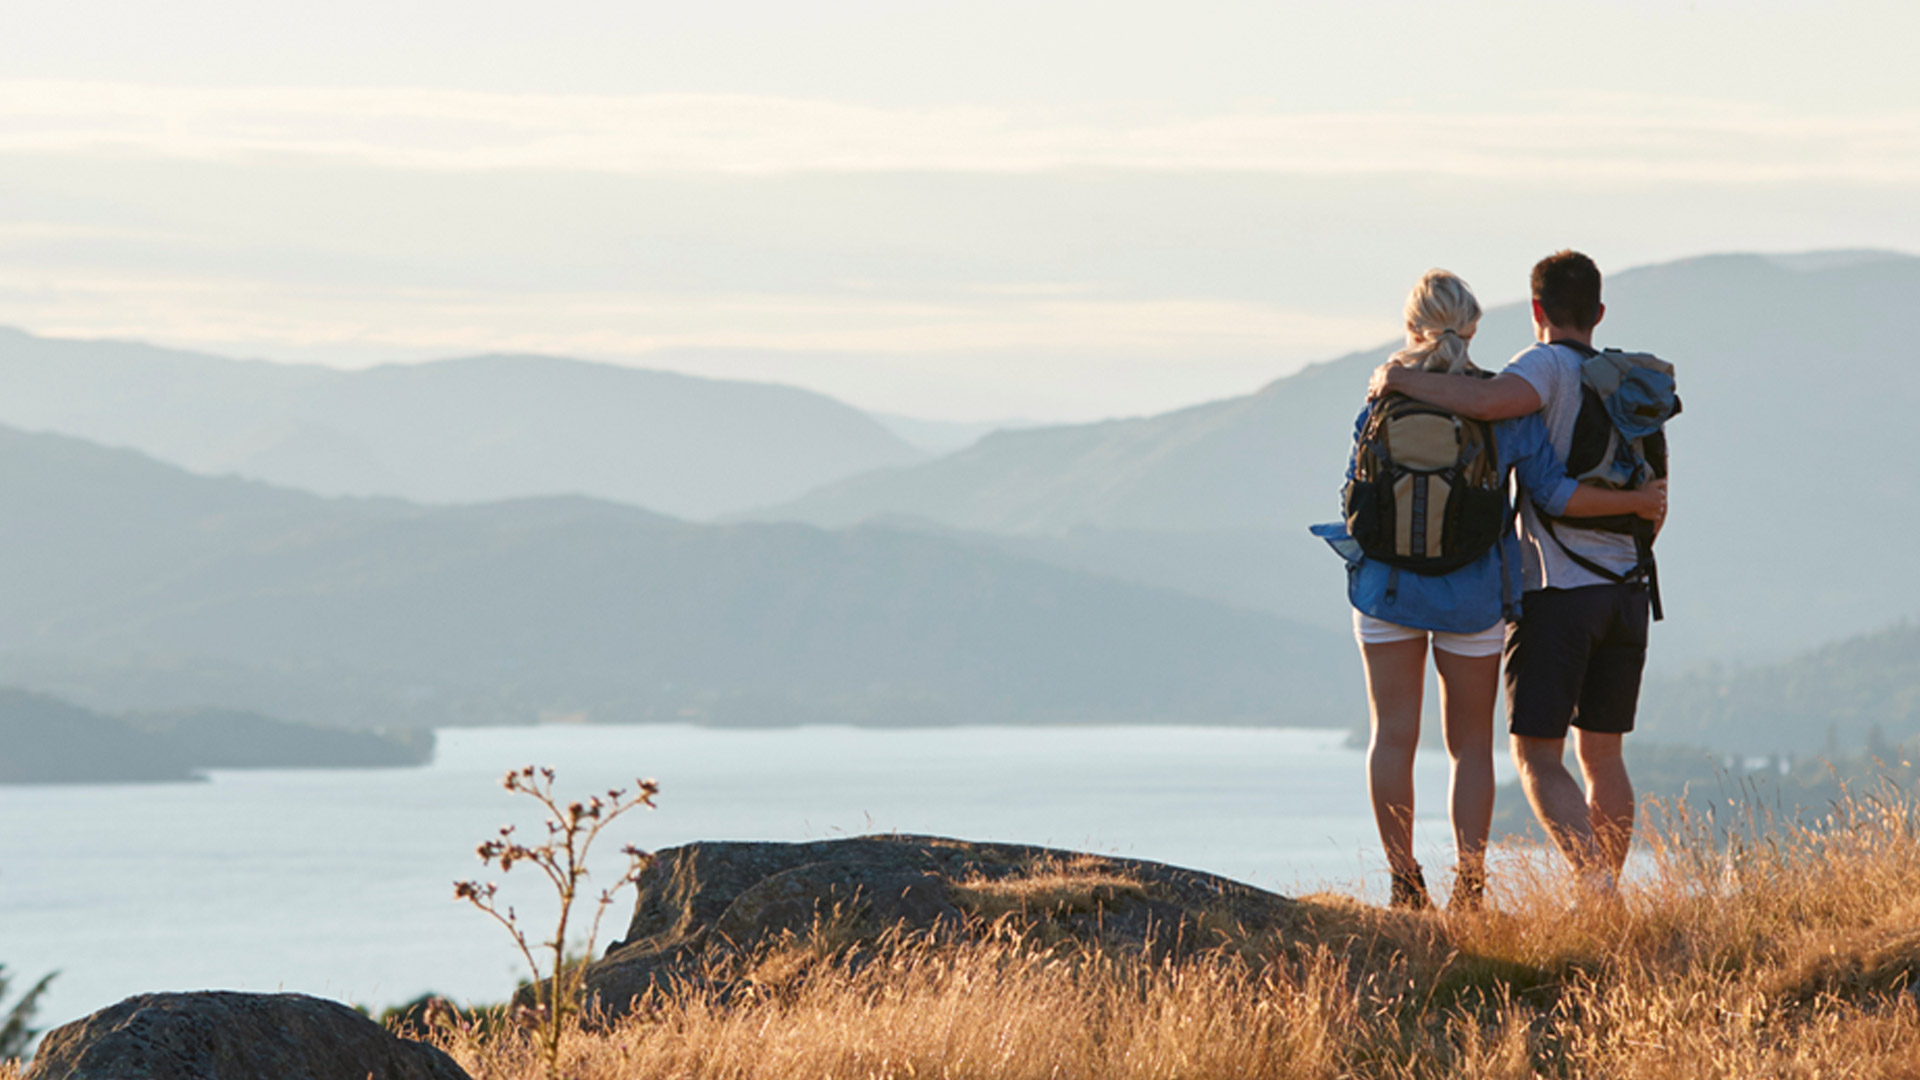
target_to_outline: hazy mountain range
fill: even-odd
[[[357,371],[228,359],[132,343],[54,340],[0,328],[0,424],[133,448],[204,474],[230,473],[323,494],[395,496],[432,503],[461,503],[555,494],[585,494],[694,519],[792,498],[818,485],[871,469],[910,463],[926,456],[872,417],[823,395],[788,386],[717,380],[542,356],[485,356]]]
[[[1671,427],[1675,464],[1672,518],[1660,544],[1670,619],[1657,631],[1656,664],[1777,655],[1920,612],[1920,577],[1903,570],[1919,486],[1904,409],[1920,400],[1920,365],[1912,361],[1911,311],[1920,310],[1920,258],[1882,253],[1834,253],[1796,257],[1714,256],[1610,275],[1598,342],[1651,350],[1676,362],[1686,411]],[[1337,516],[1337,489],[1368,374],[1391,349],[1385,345],[1304,370],[1249,395],[1140,419],[996,433],[949,457],[847,479],[755,516],[837,526],[874,519],[910,520],[1001,537],[1008,550],[1333,625],[1345,620],[1338,566],[1304,526]],[[1496,369],[1532,338],[1523,306],[1490,310],[1473,345],[1477,361]]]
[[[196,476],[138,454],[57,436],[0,430],[0,500],[16,508],[0,538],[0,679],[100,709],[150,709],[209,705],[257,710],[284,719],[367,726],[565,719],[686,719],[714,723],[1170,720],[1236,723],[1338,724],[1357,666],[1345,640],[1259,612],[1059,568],[946,538],[874,527],[834,533],[794,524],[699,525],[600,500],[568,496],[436,509],[394,500],[324,498],[244,480]]]
[[[836,720],[882,723],[1144,720],[1344,724],[1364,710],[1339,564],[1304,528],[1335,515],[1338,480],[1366,377],[1386,346],[1309,368],[1246,396],[1140,419],[998,432],[928,462],[872,419],[817,394],[548,359],[499,357],[353,372],[247,363],[127,345],[51,341],[0,334],[0,417],[166,456],[175,464],[73,438],[0,429],[0,494],[13,508],[0,535],[0,680],[116,711],[213,706],[361,727],[565,718],[760,723]],[[1711,657],[1755,663],[1883,627],[1920,609],[1920,580],[1902,569],[1916,487],[1903,408],[1920,398],[1920,373],[1907,359],[1906,313],[1920,307],[1920,259],[1873,252],[1792,257],[1719,256],[1611,276],[1602,341],[1655,350],[1678,364],[1686,412],[1674,425],[1674,516],[1660,545],[1670,619],[1655,632],[1654,665],[1669,677]],[[326,497],[207,471],[270,472],[324,491],[382,490],[369,476],[432,491],[421,500]],[[1529,339],[1521,308],[1490,311],[1475,348],[1491,368]],[[725,523],[693,523],[654,511],[714,512],[756,501],[776,504]],[[1718,675],[1670,678],[1656,697],[1679,701]]]

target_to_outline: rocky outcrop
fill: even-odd
[[[1225,878],[1147,861],[1091,855],[1031,846],[892,835],[803,843],[705,842],[662,850],[640,880],[634,915],[625,935],[585,972],[588,990],[598,1006],[617,1016],[649,988],[712,983],[723,959],[742,957],[770,945],[826,935],[854,946],[894,930],[957,939],[1007,927],[1053,942],[1071,942],[1173,955],[1218,946],[1233,938],[1279,928],[1295,915],[1296,902]]]
[[[44,1041],[25,1080],[370,1080],[470,1080],[467,1073],[438,1048],[398,1037],[343,1004],[298,994],[260,994],[229,992],[142,994],[52,1031]]]

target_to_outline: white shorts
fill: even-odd
[[[1468,658],[1496,656],[1503,651],[1507,624],[1500,620],[1485,630],[1468,633],[1431,631],[1403,626],[1362,613],[1356,609],[1353,620],[1356,639],[1363,645],[1375,645],[1423,639],[1431,633],[1433,649]]]

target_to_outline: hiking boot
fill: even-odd
[[[1457,871],[1448,907],[1448,911],[1477,912],[1484,908],[1485,900],[1486,878],[1484,868],[1474,868],[1460,867]]]
[[[1417,866],[1409,871],[1393,871],[1391,877],[1390,908],[1417,911],[1430,909],[1432,905],[1421,869]]]
[[[1609,869],[1593,869],[1576,874],[1578,886],[1572,906],[1572,911],[1584,913],[1618,911],[1623,903],[1616,877]]]

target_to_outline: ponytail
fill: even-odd
[[[1461,373],[1477,370],[1469,358],[1468,341],[1477,327],[1482,312],[1477,299],[1463,280],[1448,271],[1436,269],[1427,272],[1409,295],[1404,310],[1409,344],[1390,358],[1393,362],[1430,371]]]

